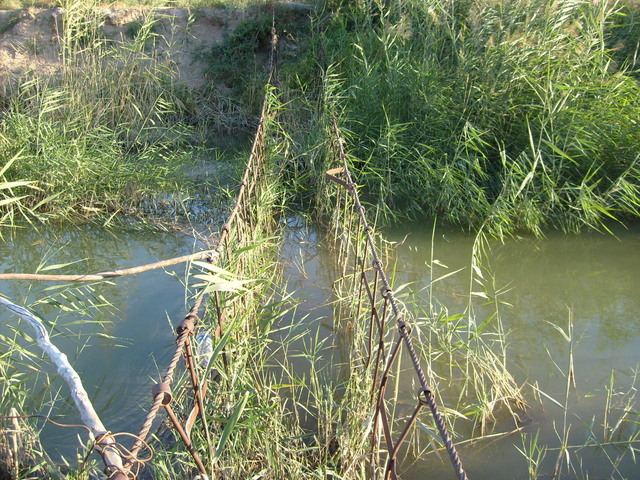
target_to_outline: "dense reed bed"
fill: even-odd
[[[522,230],[540,233],[548,226],[574,232],[583,228],[601,228],[608,220],[634,218],[638,215],[639,144],[638,129],[638,5],[633,2],[611,2],[524,0],[514,2],[460,1],[378,2],[374,0],[338,8],[317,38],[328,68],[326,82],[334,83],[349,144],[370,200],[380,207],[381,218],[434,215],[465,227],[487,226],[495,235]]]

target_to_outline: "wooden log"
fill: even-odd
[[[119,450],[114,446],[115,440],[111,437],[94,409],[92,404],[79,376],[68,360],[67,356],[58,349],[51,341],[42,321],[34,314],[25,308],[17,305],[5,298],[0,297],[0,304],[4,305],[7,309],[25,321],[34,331],[36,340],[41,349],[46,353],[57,368],[58,374],[62,376],[70,388],[70,392],[83,423],[90,431],[93,438],[96,442],[96,447],[103,459],[108,471],[123,471],[123,464]]]
[[[73,281],[77,282],[94,281],[98,281],[136,274],[152,270],[166,267],[195,260],[206,259],[210,261],[217,258],[220,252],[212,251],[205,251],[173,258],[131,268],[91,274],[42,274],[20,273],[0,273],[0,280],[24,280],[47,281]]]

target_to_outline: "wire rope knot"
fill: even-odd
[[[410,335],[412,332],[412,328],[411,324],[404,320],[404,318],[401,318],[397,320],[397,325],[398,329],[402,332],[402,331],[406,332],[407,335]]]
[[[107,475],[108,480],[130,480],[135,477],[131,472],[119,469],[113,466],[109,466],[104,469],[104,473]]]
[[[108,431],[96,436],[90,451],[95,449],[102,457],[105,465],[104,472],[110,480],[129,480],[129,476],[130,472],[121,464],[122,453],[116,440],[114,435],[109,431]]]
[[[392,293],[392,289],[388,287],[384,286],[381,289],[381,295],[383,299],[388,299],[390,294]]]
[[[155,400],[159,395],[163,395],[161,406],[166,406],[170,404],[172,400],[172,393],[170,385],[168,382],[162,382],[157,384],[152,387],[152,395]]]
[[[95,445],[102,448],[103,447],[107,447],[113,444],[114,440],[112,435],[110,431],[107,431],[107,432],[100,434],[95,437]]]

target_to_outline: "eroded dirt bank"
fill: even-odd
[[[205,64],[202,56],[214,45],[222,43],[225,37],[243,20],[258,12],[237,9],[205,8],[192,10],[176,8],[151,10],[138,8],[125,9],[103,9],[94,13],[96,17],[95,21],[106,44],[132,41],[145,23],[152,22],[151,37],[146,43],[161,57],[170,58],[174,62],[180,81],[190,87],[200,87],[205,81]],[[29,9],[0,11],[0,78],[5,83],[30,71],[53,74],[59,72],[63,55],[61,47],[63,34],[64,12],[63,8],[47,9],[27,8]]]

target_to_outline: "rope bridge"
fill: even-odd
[[[368,331],[362,361],[365,370],[371,370],[372,385],[371,398],[374,408],[374,425],[371,441],[372,457],[378,459],[372,466],[374,478],[377,473],[379,462],[376,452],[380,451],[380,442],[384,439],[387,458],[382,470],[384,479],[397,479],[398,452],[415,424],[420,413],[425,406],[429,407],[441,438],[449,455],[458,480],[466,480],[467,476],[446,426],[444,419],[438,409],[434,393],[428,383],[417,352],[414,347],[411,336],[411,326],[406,314],[400,307],[389,282],[373,236],[373,229],[368,220],[350,171],[342,137],[335,116],[330,127],[331,150],[334,162],[341,165],[326,172],[326,178],[341,187],[341,191],[335,194],[336,202],[331,225],[338,240],[338,264],[343,266],[343,279],[353,279],[349,290],[356,295],[353,314],[357,324],[368,317]],[[392,426],[395,422],[389,415],[385,395],[393,366],[398,362],[399,354],[403,344],[408,353],[419,384],[416,407],[399,435],[394,440]],[[394,342],[386,342],[388,319],[394,320],[398,335]],[[368,301],[368,308],[363,307]]]
[[[370,373],[372,380],[369,397],[373,416],[373,427],[371,431],[371,454],[367,457],[372,478],[397,479],[398,454],[425,405],[429,408],[441,437],[450,457],[458,480],[467,480],[466,475],[420,363],[420,359],[412,343],[410,323],[395,297],[374,240],[372,228],[369,224],[350,172],[342,138],[335,118],[330,130],[333,159],[339,166],[327,172],[326,178],[340,187],[334,194],[336,200],[333,228],[340,241],[339,262],[343,267],[343,278],[352,278],[351,290],[356,293],[355,318],[367,321],[366,344],[360,353],[362,368]],[[217,289],[210,289],[206,283],[199,288],[192,306],[178,326],[174,353],[160,380],[152,389],[152,402],[137,435],[123,434],[135,439],[131,448],[125,448],[118,439],[121,434],[113,434],[104,427],[90,405],[80,403],[78,407],[94,439],[94,448],[101,456],[105,465],[105,472],[110,480],[136,479],[139,471],[151,458],[147,438],[159,413],[163,409],[198,469],[202,478],[207,478],[207,468],[191,441],[191,431],[199,417],[211,448],[204,398],[208,389],[208,382],[199,373],[195,358],[193,337],[206,314],[212,319],[213,342],[219,342],[224,334],[225,320],[241,313],[246,306],[246,297],[229,295]],[[258,126],[245,171],[240,183],[235,203],[210,250],[130,269],[87,275],[64,275],[0,274],[0,280],[13,278],[64,281],[91,281],[124,276],[179,263],[203,260],[212,268],[231,265],[241,271],[245,267],[243,256],[234,257],[233,252],[253,244],[259,221],[258,214],[268,175],[265,125],[274,114],[271,105],[272,87],[268,86]],[[394,432],[393,426],[396,422],[390,415],[389,401],[385,395],[393,366],[397,363],[402,347],[408,351],[419,385],[417,404],[401,432]],[[193,404],[185,422],[181,423],[172,407],[172,386],[180,358],[184,359]],[[0,303],[31,324],[43,345],[47,345],[48,337],[42,323],[29,311],[0,298]],[[276,28],[272,32],[272,50],[269,86],[275,77]],[[390,344],[387,340],[389,319],[395,322],[398,337]],[[75,376],[69,384],[72,390],[82,388]],[[381,461],[379,452],[386,451],[386,458]],[[52,355],[63,355],[54,347]],[[207,304],[212,311],[207,313]]]
[[[201,419],[208,435],[203,397],[207,390],[207,381],[202,381],[198,376],[191,339],[200,320],[205,298],[208,292],[207,285],[200,287],[193,306],[176,330],[177,334],[175,353],[160,383],[156,384],[152,390],[153,404],[149,411],[123,468],[115,470],[109,478],[113,480],[125,480],[131,477],[132,472],[138,468],[137,456],[142,448],[159,409],[163,407],[185,446],[193,458],[201,474],[206,477],[207,471],[190,439],[190,432],[197,417]],[[261,114],[249,157],[239,188],[235,203],[222,228],[216,244],[206,257],[207,262],[211,265],[230,263],[232,250],[239,249],[250,245],[254,237],[258,220],[258,208],[267,175],[265,123],[275,113],[270,110],[271,88],[267,87]],[[194,406],[183,427],[170,405],[172,398],[171,386],[175,368],[183,355],[192,388]],[[223,298],[223,292],[213,289],[214,318],[217,326],[214,330],[214,340],[220,340],[224,332],[225,319],[238,312],[228,313],[236,307],[235,303],[243,301],[242,297],[232,300]],[[275,28],[272,32],[272,50],[269,86],[275,74],[275,65],[273,61],[276,45]],[[242,271],[242,258],[240,258],[238,268]],[[212,444],[211,438],[206,438],[210,449]]]

